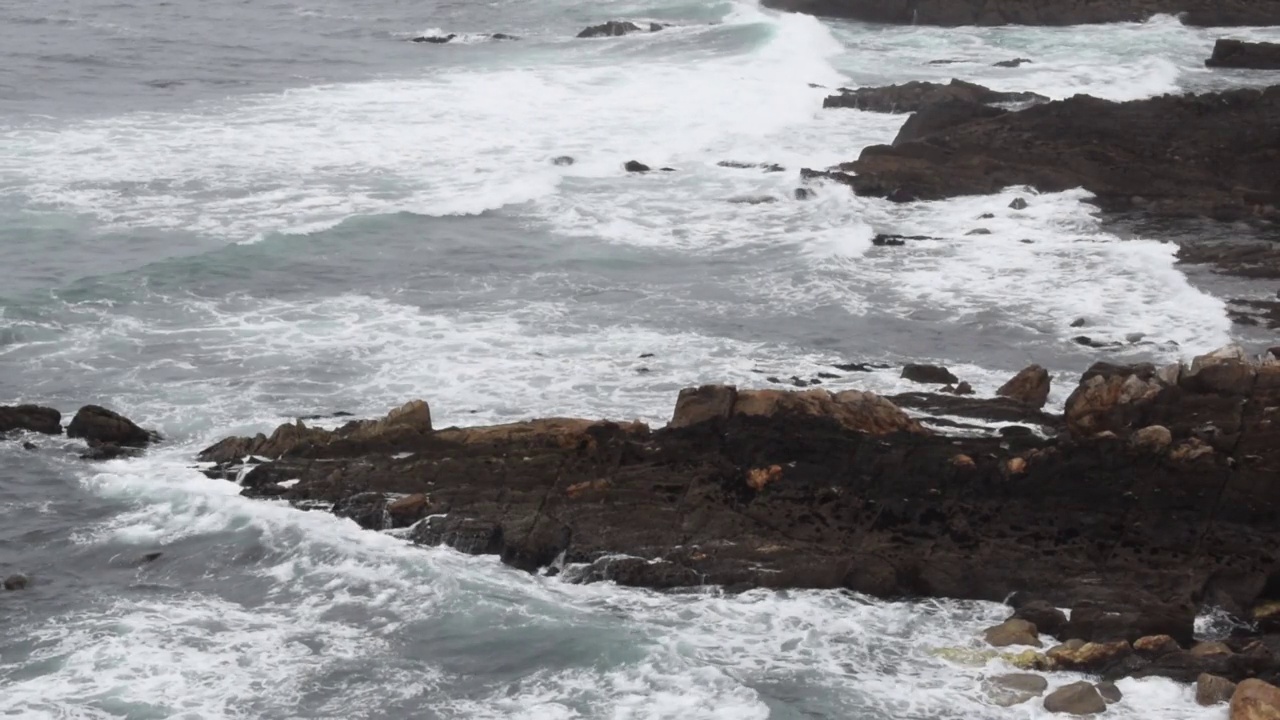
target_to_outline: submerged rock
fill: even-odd
[[[570,166],[575,163],[575,159],[570,156],[558,156],[553,158],[552,163],[557,166]]]
[[[458,37],[456,33],[451,33],[446,35],[419,36],[411,39],[412,42],[419,43],[442,44],[448,43]]]
[[[30,581],[25,575],[19,574],[14,574],[5,578],[3,582],[3,588],[7,591],[14,591],[26,589],[30,585]]]
[[[0,434],[16,430],[25,430],[44,434],[59,435],[63,432],[61,425],[61,414],[56,409],[35,405],[26,404],[15,406],[0,406]]]
[[[1042,676],[1029,673],[1015,673],[995,676],[984,681],[984,688],[994,705],[1008,707],[1026,702],[1043,694],[1048,686],[1047,680]]]
[[[994,67],[1009,68],[1016,68],[1023,64],[1030,63],[1033,61],[1025,58],[1016,58],[1010,60],[1000,61],[993,64]]]
[[[631,22],[625,21],[609,21],[603,24],[589,27],[581,31],[576,37],[581,38],[608,37],[620,36],[634,32],[641,32],[641,27]]]

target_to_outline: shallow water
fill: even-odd
[[[1002,615],[999,607],[971,602],[881,603],[837,592],[659,594],[524,575],[490,560],[413,547],[329,516],[238,497],[235,485],[207,480],[189,467],[195,451],[226,433],[260,431],[295,416],[343,410],[368,415],[423,396],[441,426],[565,414],[665,422],[680,387],[710,381],[767,387],[769,377],[812,376],[842,361],[942,361],[984,393],[1033,360],[1070,379],[1097,356],[1070,341],[1082,331],[1105,341],[1144,336],[1115,357],[1167,361],[1244,338],[1225,315],[1230,282],[1174,266],[1175,244],[1102,226],[1078,191],[1042,196],[1014,187],[1000,195],[900,207],[825,186],[809,201],[794,200],[798,169],[851,160],[864,145],[891,140],[903,118],[820,108],[828,87],[957,77],[1061,98],[1081,91],[1116,99],[1266,82],[1261,73],[1206,71],[1201,64],[1217,34],[1158,18],[1146,24],[1066,29],[880,28],[773,14],[748,4],[338,2],[311,0],[248,5],[53,0],[0,10],[0,403],[106,404],[163,433],[167,444],[142,459],[84,465],[73,441],[34,438],[38,451],[0,443],[0,575],[21,570],[36,580],[29,592],[0,594],[0,711],[21,717],[596,718],[1028,718],[1044,714],[1035,705],[1000,710],[985,703],[977,679],[1005,666],[961,667],[932,655],[937,646],[978,646],[977,631]],[[1116,717],[1209,718],[1184,688],[1157,680],[1126,682]],[[572,38],[583,26],[615,18],[674,23],[661,33],[597,40]],[[892,369],[827,380],[834,388],[908,389]],[[937,237],[899,247],[872,247],[877,231]],[[428,46],[404,41],[431,31],[463,32],[463,43]],[[620,165],[631,158],[676,172],[627,175]],[[724,160],[785,165],[785,172],[719,167]],[[990,66],[1015,55],[1035,61],[1015,70]],[[1231,34],[1278,39],[1278,29],[1245,29]],[[520,41],[484,41],[487,32],[517,33]]]

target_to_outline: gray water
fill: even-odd
[[[1222,294],[1246,289],[1174,265],[1176,245],[1103,227],[1078,192],[1039,196],[1015,187],[1000,195],[900,207],[822,186],[811,201],[794,200],[798,170],[852,159],[864,145],[891,140],[902,118],[820,109],[825,87],[960,77],[1003,89],[1127,98],[1266,82],[1265,74],[1208,72],[1200,65],[1216,36],[1163,17],[1141,25],[1056,29],[873,28],[770,13],[745,4],[514,2],[125,2],[55,0],[0,5],[0,404],[37,401],[70,412],[88,401],[108,405],[163,433],[167,442],[143,458],[92,465],[76,459],[77,441],[33,437],[37,451],[0,441],[0,574],[28,573],[32,588],[0,595],[0,713],[23,718],[1026,718],[1044,711],[987,705],[979,681],[1003,667],[941,661],[937,647],[979,647],[978,630],[1003,616],[998,606],[960,602],[884,603],[835,592],[653,594],[605,585],[573,586],[441,549],[422,550],[327,515],[238,498],[236,485],[206,479],[191,467],[195,451],[225,434],[266,430],[295,416],[342,411],[373,415],[418,396],[443,426],[560,415],[665,420],[680,387],[710,381],[768,387],[769,377],[812,376],[847,361],[943,361],[982,393],[1034,360],[1070,378],[1096,357],[1071,342],[1077,317],[1101,340],[1145,336],[1116,357],[1167,361],[1238,339],[1262,342],[1230,326]],[[1208,718],[1183,687],[1155,680],[1126,682],[1117,717]],[[581,27],[615,18],[673,23],[659,34],[577,41]],[[906,389],[892,369],[828,380],[834,388]],[[876,231],[936,236],[895,249],[870,246]],[[436,30],[464,35],[451,45],[414,44],[408,38]],[[784,164],[786,173],[718,167],[721,160]],[[621,172],[630,158],[677,171],[638,176]],[[1016,55],[1036,61],[1013,71],[990,65]],[[520,41],[485,41],[490,32],[518,34]]]

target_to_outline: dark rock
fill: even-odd
[[[867,146],[857,161],[841,164],[837,171],[854,176],[848,182],[859,195],[933,201],[963,195],[992,195],[1010,186],[1025,185],[1047,193],[1083,187],[1094,195],[1091,201],[1106,211],[1132,211],[1134,197],[1145,198],[1140,210],[1150,216],[1203,217],[1224,221],[1280,219],[1280,174],[1272,172],[1280,145],[1275,119],[1280,116],[1279,86],[1262,90],[1247,89],[1197,95],[1167,96],[1121,103],[1080,96],[989,117],[972,119],[890,145]]]
[[[351,519],[363,528],[373,530],[382,530],[391,527],[390,519],[387,513],[387,497],[384,493],[376,492],[363,492],[344,498],[333,505],[332,513],[338,516]]]
[[[676,170],[675,168],[671,167],[664,167],[660,168],[661,173],[662,172],[675,172]]]
[[[1103,699],[1108,704],[1113,704],[1123,699],[1123,693],[1112,681],[1104,681],[1095,684],[1095,688]]]
[[[27,404],[15,406],[0,406],[0,434],[16,430],[22,430],[53,435],[62,435],[61,414],[56,409]]]
[[[1280,69],[1280,43],[1256,42],[1248,42],[1230,39],[1218,39],[1216,43],[1211,57],[1204,64],[1209,67],[1260,69],[1273,70]]]
[[[1106,712],[1106,703],[1093,684],[1081,681],[1069,684],[1059,688],[1045,697],[1044,706],[1046,710],[1056,713],[1065,713],[1077,715],[1088,715]]]
[[[385,511],[390,527],[395,528],[409,527],[420,520],[427,516],[431,509],[430,497],[423,493],[415,493],[386,502]]]
[[[1086,326],[1086,320],[1083,318],[1077,318],[1070,323],[1070,327],[1077,328]]]
[[[1202,672],[1197,678],[1195,696],[1197,704],[1204,706],[1211,706],[1229,702],[1236,688],[1236,683],[1221,677]]]
[[[988,105],[998,103],[1030,103],[1048,101],[1046,97],[1031,92],[1003,92],[992,90],[981,85],[953,79],[949,84],[914,81],[899,85],[853,89],[841,88],[839,94],[828,96],[824,101],[824,108],[848,108],[881,113],[905,113],[916,112],[928,107],[949,101],[961,101],[972,104]]]
[[[1048,371],[1039,365],[1034,364],[1022,370],[997,390],[996,395],[1006,397],[1026,404],[1031,407],[1039,409],[1046,404],[1050,391],[1051,380]]]
[[[3,582],[3,586],[6,591],[14,591],[26,589],[30,584],[30,580],[25,575],[19,574],[14,574],[5,578]]]
[[[648,353],[643,353],[639,355],[639,359],[644,359],[656,357],[655,353],[650,353],[646,352]]]
[[[159,439],[155,433],[141,428],[124,416],[96,405],[89,405],[81,408],[67,427],[67,436],[74,438],[84,438],[90,441],[134,447],[143,447]]]
[[[1104,349],[1121,347],[1121,343],[1109,341],[1105,341],[1097,340],[1088,336],[1081,335],[1072,338],[1072,341],[1083,346],[1098,349]]]
[[[555,166],[570,166],[575,163],[575,159],[570,156],[556,156],[552,161]]]
[[[23,449],[28,450],[37,450],[39,446],[29,441],[24,441],[22,445]]]
[[[925,240],[934,239],[927,236],[909,236],[893,234],[878,234],[873,237],[872,242],[873,246],[904,246],[907,240]]]
[[[985,235],[991,235],[991,230],[984,228],[977,228],[966,233],[966,236]]]
[[[1076,0],[767,0],[765,5],[776,9],[869,22],[914,25],[964,26],[971,25],[994,26],[1012,24],[1057,26],[1144,21],[1157,14],[1178,15],[1184,24],[1196,26],[1263,26],[1280,25],[1280,9],[1273,3],[1254,0],[1109,0],[1105,2],[1080,2]]]
[[[1140,609],[1112,611],[1088,603],[1073,606],[1067,623],[1055,634],[1059,638],[1077,638],[1096,643],[1119,641],[1132,642],[1146,636],[1167,635],[1182,644],[1191,644],[1194,634],[1194,609],[1189,605],[1181,606],[1176,604],[1154,605]]]
[[[641,173],[650,172],[651,168],[644,164],[634,160],[625,162],[624,168],[627,172],[634,173]]]
[[[505,40],[510,41],[515,41],[521,39],[517,36],[504,33],[494,33],[489,35],[489,39],[503,41]]]
[[[1031,60],[1024,58],[1018,58],[1009,60],[1000,61],[993,64],[994,67],[1011,68],[1016,68],[1025,63],[1031,63]]]
[[[1026,209],[1028,205],[1027,201],[1023,198],[1020,197],[1015,199],[1010,203],[1009,208],[1016,210],[1021,210]]]
[[[965,381],[961,381],[953,387],[949,385],[943,388],[941,391],[955,395],[970,395],[974,394],[974,390],[971,385],[971,384]]]
[[[955,64],[964,62],[965,61],[954,59],[939,59],[937,60],[932,60],[925,63],[928,65],[944,65]]]
[[[960,380],[945,367],[940,366],[916,364],[909,364],[903,367],[901,378],[924,384],[955,384]]]
[[[930,414],[957,416],[978,419],[988,422],[1012,422],[1040,426],[1054,435],[1062,424],[1062,418],[1028,406],[1023,403],[1006,398],[976,398],[937,393],[912,392],[893,395],[890,399],[899,406]]]
[[[793,192],[794,198],[801,201],[808,200],[813,196],[813,192],[805,188],[795,188]]]
[[[640,27],[634,23],[623,21],[610,21],[603,24],[589,27],[581,31],[577,36],[579,38],[589,38],[600,37],[621,36],[633,32],[641,31]]]
[[[1019,606],[1012,617],[1028,621],[1034,624],[1039,632],[1050,635],[1058,635],[1067,623],[1067,618],[1065,613],[1051,604],[1042,600],[1032,600]]]
[[[163,556],[163,552],[159,551],[153,551],[144,554],[141,558],[141,563],[149,563],[153,562],[157,560]]]
[[[123,458],[130,458],[139,456],[141,452],[140,448],[122,446],[114,443],[91,441],[87,451],[79,455],[80,459],[95,461],[105,461]]]
[[[446,35],[430,36],[421,36],[412,38],[412,42],[419,43],[444,44],[449,42],[457,38],[457,34],[451,33]]]
[[[895,147],[936,134],[941,134],[950,128],[973,121],[1000,116],[1008,111],[1001,108],[961,99],[952,99],[933,103],[911,114],[899,130],[893,141]]]
[[[654,22],[649,23],[649,32],[656,32],[671,26],[669,24],[665,24]]]
[[[785,168],[780,165],[772,163],[751,163],[735,161],[721,161],[716,164],[721,167],[737,169],[761,169],[768,173],[777,172],[784,172]]]
[[[834,364],[833,367],[846,372],[872,372],[879,369],[886,369],[891,366],[875,363],[845,363],[843,364]]]

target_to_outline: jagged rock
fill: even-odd
[[[1137,430],[1130,436],[1130,445],[1137,451],[1150,454],[1162,454],[1171,446],[1173,439],[1172,434],[1169,429],[1158,425],[1152,425]]]
[[[1123,699],[1123,692],[1116,686],[1114,682],[1104,681],[1095,684],[1095,688],[1103,699],[1108,704],[1113,704]]]
[[[1004,647],[1012,645],[1027,645],[1035,647],[1041,647],[1036,627],[1033,623],[1017,618],[1012,618],[1000,624],[984,631],[984,638],[987,643],[995,647]]]
[[[1045,696],[1044,705],[1046,710],[1056,713],[1067,713],[1077,715],[1088,715],[1106,712],[1106,703],[1093,684],[1084,681],[1067,684],[1057,689]]]
[[[431,508],[429,496],[422,493],[414,493],[386,503],[385,510],[392,528],[398,528],[409,527],[426,516]]]
[[[1206,673],[1202,673],[1197,679],[1195,696],[1197,704],[1204,706],[1210,706],[1229,702],[1236,689],[1236,683],[1221,677]]]
[[[54,435],[62,435],[61,414],[56,409],[28,404],[14,406],[0,406],[0,434],[16,430],[26,430],[39,433]]]
[[[1256,42],[1249,42],[1232,39],[1218,39],[1215,44],[1212,55],[1204,64],[1208,67],[1261,69],[1273,70],[1280,69],[1280,43]]]
[[[1008,397],[1036,408],[1041,408],[1046,404],[1050,390],[1050,376],[1047,370],[1039,365],[1034,364],[1022,370],[997,390],[996,395],[1004,397]]]
[[[579,38],[586,38],[620,36],[634,32],[641,31],[641,27],[633,23],[625,21],[609,21],[603,24],[589,27],[581,31],[577,36]]]
[[[624,167],[625,171],[631,173],[643,173],[650,172],[651,168],[644,164],[634,160],[625,162]]]
[[[1065,613],[1051,604],[1042,600],[1032,600],[1019,606],[1015,611],[1012,617],[1028,621],[1035,625],[1038,632],[1050,635],[1056,635],[1067,623],[1067,617]]]
[[[1163,386],[1155,377],[1155,369],[1149,365],[1131,366],[1116,366],[1105,363],[1095,363],[1084,375],[1081,383],[1066,401],[1065,412],[1066,424],[1072,434],[1081,437],[1089,437],[1104,431],[1121,431],[1127,428],[1135,415],[1158,395]]]
[[[390,527],[389,519],[386,512],[387,506],[387,498],[384,493],[374,492],[364,492],[347,497],[335,504],[331,511],[336,515],[354,520],[357,524],[366,529],[375,530],[382,530]]]
[[[269,438],[261,433],[252,438],[240,437],[227,438],[204,450],[197,456],[201,462],[224,463],[254,456],[274,459],[286,456],[306,454],[337,443],[352,445],[364,444],[372,446],[387,445],[425,436],[432,431],[429,405],[421,400],[414,400],[389,412],[385,417],[375,420],[352,421],[333,431],[309,427],[302,421],[278,426]]]
[[[1022,210],[1026,209],[1029,205],[1027,201],[1023,198],[1020,197],[1015,199],[1009,204],[1009,208],[1016,210]]]
[[[824,101],[824,108],[849,108],[873,112],[890,113],[907,113],[916,112],[933,105],[955,100],[979,104],[1046,102],[1046,97],[1031,92],[999,92],[974,83],[954,79],[948,84],[914,81],[899,85],[853,89],[841,88],[839,94],[828,96]]]
[[[946,368],[941,366],[917,364],[907,364],[900,375],[904,379],[923,384],[955,384],[960,380]]]
[[[25,589],[30,586],[30,581],[25,575],[19,574],[14,574],[5,578],[3,582],[3,586],[6,591],[15,591]]]
[[[1230,699],[1230,720],[1280,720],[1280,689],[1259,679],[1248,679],[1239,683]]]
[[[1257,375],[1257,368],[1248,361],[1245,351],[1238,345],[1230,345],[1194,358],[1189,370],[1182,374],[1178,384],[1200,392],[1214,392],[1233,395],[1246,395],[1250,393]]]
[[[145,430],[124,416],[96,405],[89,405],[81,408],[67,427],[67,436],[74,438],[84,438],[92,442],[111,444],[130,447],[143,447],[157,440],[158,436],[153,432]]]
[[[1029,673],[1013,673],[991,677],[984,682],[984,687],[993,704],[1002,707],[1009,707],[1026,702],[1043,694],[1048,686],[1047,680],[1042,676]]]

